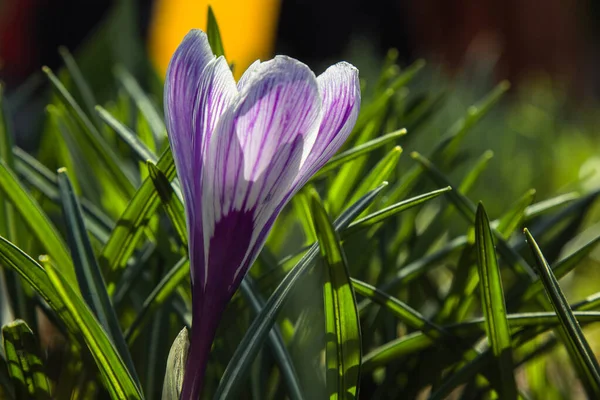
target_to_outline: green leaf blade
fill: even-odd
[[[514,376],[514,370],[510,330],[506,315],[506,309],[499,266],[497,261],[492,234],[488,218],[481,203],[477,209],[475,225],[480,290],[486,325],[486,331],[494,356],[498,363],[501,385],[500,394],[503,399],[517,399],[517,388]]]
[[[359,316],[354,293],[351,283],[346,257],[339,239],[317,194],[313,192],[311,198],[311,207],[315,229],[328,277],[323,286],[325,305],[327,343],[326,347],[327,369],[327,388],[331,399],[338,399],[357,398],[360,379],[361,351],[361,336]]]
[[[207,21],[207,34],[209,43],[212,50],[216,57],[225,56],[224,46],[222,41],[219,27],[213,9],[209,4],[208,8]]]
[[[571,357],[575,357],[574,362],[579,364],[584,373],[583,379],[584,386],[588,392],[588,395],[592,398],[600,397],[600,366],[567,300],[558,282],[535,240],[529,231],[525,228],[524,232],[528,243],[535,257],[537,269],[538,273],[553,307],[560,320],[561,328],[569,342],[567,345],[571,347],[570,351]]]
[[[27,192],[21,185],[4,161],[0,159],[0,188],[5,194],[7,199],[11,202],[17,213],[21,216],[33,235],[40,241],[46,250],[56,262],[70,284],[77,288],[77,281],[73,264],[65,243],[59,235],[57,230],[53,225],[37,203]]]
[[[16,387],[16,391],[22,394],[24,399],[48,400],[52,398],[50,385],[46,374],[37,340],[31,330],[25,322],[21,320],[17,320],[2,327],[2,333],[7,363],[9,367],[9,373]]]
[[[214,398],[219,399],[233,399],[239,391],[244,377],[249,371],[250,366],[267,337],[268,333],[273,325],[278,314],[298,280],[308,272],[318,252],[318,244],[315,244],[286,276],[280,283],[266,303],[264,308],[249,328],[237,348],[224,373]],[[355,218],[371,204],[386,185],[382,185],[376,189],[370,192],[346,210],[336,221],[334,225],[337,231],[343,230]]]
[[[127,366],[131,375],[139,386],[140,385],[130,353],[122,333],[116,313],[111,303],[104,280],[88,237],[80,205],[74,193],[71,183],[65,170],[61,168],[58,172],[58,184],[62,201],[64,218],[66,223],[69,242],[80,289],[84,299],[116,347]]]

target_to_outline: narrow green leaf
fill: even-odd
[[[370,172],[366,175],[352,195],[348,203],[352,204],[369,191],[377,187],[382,181],[386,181],[396,166],[402,153],[402,149],[400,146],[396,146],[372,168]]]
[[[342,238],[345,239],[365,229],[371,228],[374,233],[378,225],[376,225],[387,219],[413,207],[419,205],[444,193],[451,189],[448,187],[417,196],[395,204],[378,211],[376,211],[350,224],[345,230],[341,231]],[[451,252],[462,248],[467,242],[466,236],[462,236],[451,242],[448,248],[445,248],[436,253],[416,261],[416,262],[401,269],[400,273],[391,281],[392,285],[385,288],[394,288],[405,279],[412,279],[416,277],[430,265],[446,256]],[[292,254],[279,262],[280,265],[284,264],[286,260],[293,259],[306,251],[310,246],[306,246],[298,252]],[[312,241],[309,245],[313,245]]]
[[[66,109],[64,105],[60,104],[56,105],[50,104],[46,107],[46,112],[48,116],[49,128],[48,133],[44,136],[45,142],[41,150],[43,153],[52,151],[56,153],[56,161],[62,166],[70,168],[71,171],[75,171],[81,179],[73,181],[74,186],[78,192],[84,192],[95,197],[100,197],[101,190],[110,193],[115,193],[124,200],[125,198],[121,192],[117,192],[119,187],[108,187],[100,188],[100,183],[103,178],[105,182],[112,179],[102,165],[96,165],[96,163],[89,163],[90,156],[96,157],[94,152],[84,143],[79,143],[77,139],[77,134],[79,130],[75,122]],[[95,176],[94,180],[89,178]]]
[[[148,123],[153,135],[155,142],[158,145],[166,136],[166,129],[161,114],[157,110],[154,104],[142,89],[134,77],[124,66],[118,65],[120,66],[115,67],[115,75],[125,90],[134,101],[138,109]]]
[[[122,333],[116,313],[111,303],[103,278],[88,237],[80,206],[65,169],[59,169],[58,174],[58,183],[65,222],[67,229],[67,236],[81,293],[84,299],[116,347],[127,366],[131,375],[140,387],[132,359]]]
[[[298,281],[309,271],[318,252],[318,244],[315,244],[296,265],[283,279],[268,300],[265,306],[249,328],[237,348],[224,373],[214,399],[233,399],[241,388],[251,365],[259,351],[275,321],[279,312]],[[342,231],[348,224],[368,207],[386,185],[382,185],[367,194],[341,214],[334,224],[336,231]]]
[[[456,154],[463,139],[468,131],[478,123],[502,97],[507,92],[511,84],[507,81],[502,81],[486,96],[467,110],[467,115],[455,123],[444,136],[436,152],[441,153],[442,157],[449,162]]]
[[[2,327],[2,333],[5,353],[10,375],[13,381],[20,399],[35,399],[44,400],[52,398],[51,390],[42,360],[38,343],[32,331],[23,320],[17,320]]]
[[[0,395],[7,400],[18,400],[15,393],[15,390],[12,379],[10,375],[9,368],[5,358],[4,352],[0,352]]]
[[[53,225],[37,203],[26,191],[20,184],[3,160],[0,160],[0,188],[28,227],[30,231],[39,241],[56,262],[67,280],[74,288],[78,288],[74,268],[69,253],[65,244],[59,235],[57,230]]]
[[[342,232],[342,237],[346,238],[354,233],[373,226],[386,220],[410,208],[414,207],[434,198],[451,190],[452,189],[449,185],[448,187],[432,191],[394,204],[372,213],[350,224],[348,228]]]
[[[406,129],[400,129],[400,130],[381,136],[367,142],[354,147],[333,157],[316,173],[312,179],[317,179],[336,168],[361,156],[366,155],[379,148],[398,139],[406,134]]]
[[[572,355],[579,358],[573,361],[580,364],[585,372],[585,376],[581,377],[584,381],[584,385],[588,391],[588,395],[594,398],[600,397],[600,367],[596,358],[590,347],[572,310],[567,300],[562,291],[558,282],[531,233],[526,228],[524,231],[529,245],[536,259],[538,273],[553,307],[561,322],[561,327],[573,350]]]
[[[294,207],[296,216],[299,219],[302,226],[305,237],[305,245],[309,245],[313,243],[317,240],[312,221],[308,196],[308,191],[312,189],[312,185],[308,184],[294,196],[291,201]]]
[[[99,132],[87,116],[82,110],[64,86],[48,67],[44,67],[43,70],[56,90],[59,97],[68,110],[72,112],[73,116],[78,122],[84,135],[84,138],[94,150],[98,160],[102,162],[107,171],[110,173],[115,182],[126,195],[132,196],[135,190],[130,177],[128,177],[118,157]]]
[[[110,114],[109,112],[99,105],[95,107],[95,109],[102,120],[110,127],[129,145],[133,152],[140,162],[145,162],[149,160],[155,163],[158,161],[158,157],[138,138],[136,134]]]
[[[403,302],[396,298],[391,296],[368,284],[359,280],[352,278],[352,285],[356,293],[371,300],[374,303],[380,305],[413,329],[421,330],[433,339],[438,339],[448,334],[443,328],[438,326],[434,323],[427,319],[421,314]],[[364,306],[361,310],[359,306],[359,311],[365,310]]]
[[[154,185],[152,180],[149,176],[142,184],[131,200],[127,207],[117,222],[106,245],[103,249],[99,258],[99,262],[103,268],[108,271],[112,271],[112,276],[106,276],[108,285],[111,285],[118,277],[114,274],[117,274],[125,268],[127,261],[134,251],[139,241],[150,218],[155,212],[160,202],[160,199]],[[173,158],[170,149],[167,149],[160,158],[157,163],[158,169],[162,171],[169,180],[172,180],[176,174]]]
[[[534,189],[530,189],[501,217],[498,225],[496,228],[497,232],[505,239],[508,239],[514,231],[520,227],[525,218],[526,209],[531,205],[535,197],[536,192]]]
[[[154,312],[168,301],[170,297],[189,274],[189,259],[184,257],[165,275],[148,296],[145,300],[140,311],[136,315],[134,320],[125,333],[125,339],[131,347]]]
[[[429,158],[437,160],[441,158],[447,161],[444,165],[449,163],[454,157],[461,142],[470,129],[489,112],[493,105],[497,103],[510,86],[508,82],[503,81],[490,93],[474,105],[467,110],[467,115],[452,125],[439,142],[437,142]],[[391,189],[387,200],[388,204],[397,201],[406,196],[418,181],[422,173],[421,169],[417,166],[414,166],[406,172],[396,186]],[[473,219],[475,210],[473,206]],[[447,186],[447,183],[442,185]]]
[[[479,204],[475,221],[477,256],[478,254],[478,268],[481,298],[486,322],[486,333],[499,369],[501,386],[498,390],[502,399],[516,399],[518,394],[515,380],[510,331],[506,316],[506,309],[499,266],[497,262],[493,239],[489,221],[482,204]]]
[[[211,6],[209,4],[208,8],[207,23],[207,34],[209,43],[211,48],[216,57],[225,56],[225,54],[218,24],[215,15]]]
[[[23,180],[41,193],[50,200],[59,206],[61,202],[58,190],[58,180],[56,174],[52,172],[30,155],[19,148],[15,148],[14,153],[16,160],[16,171]],[[114,225],[114,221],[100,209],[91,202],[85,198],[81,198],[80,201],[86,224],[90,232],[102,243],[106,243],[110,233]]]
[[[455,190],[453,190],[449,195],[450,199],[454,200],[453,203],[458,210],[472,223],[475,221],[475,205],[461,193]],[[432,178],[438,185],[442,184],[452,186],[448,180],[434,164],[426,158],[417,152],[413,152],[410,155],[414,160],[418,161],[427,173],[429,173]]]
[[[100,122],[95,114],[94,107],[97,103],[95,98],[93,92],[86,81],[82,73],[70,52],[65,46],[60,46],[58,50],[71,77],[81,97],[90,117],[92,118],[96,128],[99,128]]]
[[[497,241],[498,250],[499,254],[503,257],[516,273],[524,279],[531,281],[535,280],[535,273],[531,267],[515,250],[511,248],[496,230],[492,229]],[[452,190],[448,195],[449,198],[469,223],[474,223],[476,216],[476,207],[469,199],[457,190]],[[436,184],[441,185],[451,185],[447,177],[429,160],[415,151],[410,155],[417,161],[418,161]]]
[[[600,236],[598,236],[587,243],[557,263],[552,269],[552,271],[556,278],[559,279],[563,277],[575,268],[596,246],[600,240]],[[538,279],[528,286],[522,296],[522,301],[527,301],[534,298],[539,293],[544,290],[544,286],[542,280]]]
[[[278,327],[274,326],[269,333],[268,345],[272,351],[283,376],[289,391],[289,395],[292,400],[301,400],[304,398],[296,372],[290,355],[286,348],[280,331]],[[246,299],[255,315],[259,313],[264,306],[264,302],[261,298],[259,292],[254,288],[254,284],[250,276],[246,276],[242,282],[240,288],[242,294]]]
[[[356,123],[354,127],[353,132],[358,132],[364,129],[369,123],[378,118],[387,108],[395,92],[392,88],[387,88],[377,99],[373,101],[363,108],[361,110]]]
[[[433,336],[421,331],[417,331],[382,345],[364,356],[363,365],[365,372],[370,371],[394,361],[397,361],[414,352],[422,351],[435,345],[439,342]],[[510,329],[516,332],[514,336],[520,338],[526,331],[518,328],[538,328],[536,335],[551,329],[561,323],[554,312],[530,313],[507,314]],[[456,324],[443,326],[451,335],[455,335],[465,340],[472,340],[485,331],[486,322],[484,317],[475,319]],[[600,321],[600,312],[576,311],[575,315],[582,325]],[[492,356],[491,349],[487,349],[479,356]],[[519,339],[513,338],[513,347],[518,348]],[[481,371],[482,367],[474,360],[479,367],[474,370],[475,373]],[[397,318],[401,316],[396,314]]]
[[[12,271],[7,271],[4,275],[8,298],[13,313],[16,317],[31,320],[35,311],[28,304],[27,297],[19,279]],[[14,144],[13,135],[10,129],[9,117],[6,111],[4,101],[4,87],[0,81],[0,159],[4,160],[9,168],[14,168],[15,164],[13,153]],[[14,207],[4,194],[0,198],[0,235],[4,236],[13,242],[19,244],[21,240],[19,226],[21,222],[14,211]]]
[[[95,361],[104,378],[104,382],[113,399],[140,399],[144,398],[122,359],[112,344],[110,339],[83,300],[48,260],[43,260],[48,279],[54,288],[55,292],[62,302],[66,311],[71,317],[76,325],[77,333],[81,334]]]
[[[399,72],[399,68],[396,64],[398,57],[399,53],[397,49],[393,48],[389,49],[384,59],[382,68],[379,77],[375,86],[375,93],[379,93],[387,87],[389,79],[395,77]]]
[[[437,251],[418,259],[403,267],[391,278],[386,281],[381,287],[382,290],[389,291],[396,288],[401,284],[407,284],[420,276],[424,273],[431,267],[441,260],[453,253],[463,249],[468,244],[468,240],[466,236],[460,236],[453,239]]]
[[[326,345],[327,387],[330,399],[340,399],[357,398],[360,380],[361,348],[361,337],[359,317],[354,292],[351,284],[346,257],[339,239],[317,194],[313,191],[311,197],[311,208],[319,245],[328,277],[325,281],[323,287],[325,311],[327,343]]]
[[[165,174],[157,168],[155,164],[151,161],[147,161],[147,163],[149,174],[166,212],[170,219],[183,245],[187,248],[188,240],[187,235],[184,206],[175,193],[171,184]]]
[[[394,81],[390,83],[389,88],[392,88],[393,90],[397,90],[405,86],[414,79],[421,70],[426,66],[426,62],[422,59],[418,59],[401,73]]]
[[[564,205],[572,202],[576,200],[580,199],[581,196],[577,193],[571,192],[548,199],[531,205],[526,208],[525,214],[527,221],[540,215],[551,211]]]
[[[468,193],[471,189],[481,174],[487,167],[494,154],[492,151],[488,150],[489,151],[484,152],[467,174],[463,179],[460,184],[458,190],[462,193]]]
[[[77,338],[82,338],[94,357],[99,368],[105,377],[107,388],[115,399],[141,399],[142,397],[134,383],[121,359],[103,330],[81,298],[69,284],[59,271],[50,266],[52,278],[49,277],[48,270],[44,270],[40,265],[4,238],[0,237],[0,261],[4,267],[9,268],[21,275],[58,315],[65,324],[68,330]]]

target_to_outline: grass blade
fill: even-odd
[[[19,279],[12,271],[7,271],[4,275],[6,286],[7,297],[12,311],[15,317],[31,320],[35,311],[28,304],[28,299]],[[14,143],[12,131],[10,130],[9,117],[6,111],[4,101],[4,87],[0,81],[0,158],[4,160],[9,168],[14,168],[15,162],[13,153]],[[9,200],[5,199],[5,195],[0,196],[0,234],[17,244],[21,241],[18,216],[14,213],[14,207]]]
[[[512,356],[511,336],[506,316],[506,309],[499,266],[497,261],[492,234],[488,218],[482,204],[479,204],[476,215],[475,230],[480,290],[486,323],[486,333],[495,358],[498,364],[501,386],[498,390],[502,399],[517,399],[517,393]]]
[[[77,338],[83,338],[83,342],[87,345],[105,379],[106,386],[115,399],[141,399],[142,397],[123,362],[103,330],[81,298],[68,283],[61,273],[51,266],[46,270],[19,249],[5,239],[0,236],[0,261],[3,266],[17,272],[40,295],[62,320],[70,332]],[[52,279],[47,273],[51,268]]]
[[[255,319],[237,348],[224,373],[214,399],[234,399],[240,389],[245,377],[249,371],[249,368],[259,351],[275,321],[279,312],[298,281],[309,271],[318,252],[318,244],[315,244],[285,277],[278,286],[268,300],[261,312]],[[370,205],[385,186],[381,186],[367,194],[356,203],[351,206],[338,218],[334,224],[336,231],[342,231],[355,218]]]
[[[525,218],[525,214],[527,209],[533,202],[536,192],[534,189],[529,189],[500,219],[496,230],[504,239],[508,239],[516,229],[520,227]]]
[[[223,44],[221,37],[219,27],[215,15],[211,6],[209,4],[208,8],[207,25],[207,34],[209,43],[212,50],[216,57],[225,56]]]
[[[579,193],[571,192],[538,202],[527,207],[525,213],[526,219],[529,220],[536,217],[540,215],[554,210],[555,209],[579,199],[581,197]]]
[[[16,171],[21,178],[27,183],[39,191],[50,200],[60,206],[61,201],[58,189],[57,176],[34,158],[19,148],[15,148],[14,153],[16,160]],[[87,199],[81,198],[80,203],[89,231],[102,243],[106,243],[115,223],[111,218]]]
[[[474,105],[470,106],[467,111],[467,115],[456,122],[444,136],[442,140],[436,149],[436,153],[440,153],[443,158],[448,162],[454,158],[464,137],[468,131],[478,123],[502,97],[506,93],[510,87],[509,81],[502,81],[488,94]]]
[[[375,150],[389,143],[393,142],[407,133],[406,129],[400,129],[400,130],[390,133],[354,147],[333,157],[314,175],[312,179],[317,179],[336,168],[359,157],[366,155]]]
[[[28,399],[48,400],[52,398],[51,390],[42,360],[38,343],[33,333],[26,323],[20,319],[2,327],[2,333],[7,364],[9,368],[9,373],[16,388],[16,392],[20,394],[17,398]]]
[[[184,208],[182,203],[176,194],[171,184],[165,174],[151,161],[147,161],[147,164],[150,176],[166,212],[170,219],[183,245],[187,248],[188,241]]]
[[[276,325],[269,333],[268,343],[282,373],[289,391],[289,395],[292,400],[301,400],[304,398],[296,372],[290,355],[286,348],[280,331]],[[242,282],[240,289],[255,314],[259,314],[264,306],[264,302],[260,297],[259,293],[254,289],[254,285],[250,277],[246,276]]]
[[[402,149],[400,146],[396,146],[372,168],[372,170],[362,179],[360,184],[351,197],[348,203],[353,204],[362,196],[379,185],[381,181],[386,181],[396,166],[402,153]]]
[[[94,107],[97,103],[92,90],[87,83],[82,73],[72,55],[66,47],[60,46],[59,52],[70,75],[73,81],[90,116],[92,118],[96,128],[99,128],[100,122],[94,112]]]
[[[103,249],[99,258],[100,265],[107,271],[112,271],[111,275],[107,276],[107,283],[110,285],[118,279],[118,275],[125,267],[127,261],[134,251],[139,241],[150,218],[155,212],[160,202],[160,199],[151,178],[147,177],[142,184],[119,219],[106,245]],[[173,158],[170,149],[167,149],[158,161],[157,166],[165,175],[167,179],[172,180],[176,174]],[[108,293],[112,293],[111,288]]]
[[[328,277],[325,281],[323,287],[327,338],[326,351],[327,378],[326,382],[330,399],[342,399],[357,398],[359,389],[361,356],[361,335],[359,317],[354,292],[351,285],[347,261],[339,237],[336,233],[318,195],[313,191],[311,195],[311,208],[319,245]]]
[[[6,197],[12,204],[32,233],[39,241],[58,264],[64,276],[73,287],[77,288],[77,281],[73,264],[66,246],[59,234],[57,229],[53,225],[37,203],[25,190],[20,184],[3,160],[0,160],[0,188],[4,193]]]
[[[576,318],[567,300],[562,291],[558,282],[531,233],[526,228],[524,231],[529,245],[536,259],[537,270],[544,287],[553,307],[561,322],[561,326],[572,349],[571,355],[577,357],[574,361],[580,365],[585,373],[584,380],[584,385],[588,391],[589,398],[596,398],[600,397],[600,367],[596,358],[590,347]]]
[[[598,236],[591,240],[568,256],[561,260],[552,268],[552,272],[555,276],[558,279],[562,278],[576,267],[596,246],[600,240],[600,236]],[[527,301],[534,298],[538,293],[545,289],[542,281],[538,279],[528,286],[522,296],[523,301]]]
[[[156,144],[158,145],[162,139],[166,138],[166,129],[161,114],[157,110],[154,104],[142,89],[136,80],[124,66],[117,66],[115,69],[115,75],[125,90],[133,100],[141,113],[146,120],[152,132]]]
[[[94,150],[98,158],[104,165],[106,169],[111,175],[115,182],[125,194],[132,196],[135,191],[133,184],[133,180],[128,177],[124,170],[118,157],[83,111],[75,101],[71,95],[60,81],[52,72],[49,68],[44,67],[43,70],[56,90],[59,97],[67,109],[73,113],[73,115],[80,125],[85,134],[84,138]]]
[[[131,375],[140,386],[132,359],[122,333],[117,316],[111,302],[99,267],[89,240],[83,219],[81,208],[73,190],[71,183],[65,170],[61,168],[58,172],[58,183],[65,221],[67,228],[67,235],[82,296],[116,347],[127,366]]]
[[[108,336],[83,300],[53,266],[47,258],[43,260],[48,279],[54,288],[55,293],[62,302],[66,311],[74,321],[77,331],[83,338],[104,378],[105,384],[114,399],[142,399],[143,397],[135,381],[130,374],[125,364],[112,344]]]
[[[366,229],[384,221],[410,208],[414,207],[434,198],[451,190],[452,189],[449,185],[448,187],[432,191],[394,204],[372,213],[350,224],[348,228],[341,233],[344,238],[349,236],[356,232]]]
[[[155,163],[158,161],[158,158],[130,129],[119,121],[101,106],[96,106],[96,110],[101,119],[110,127],[129,145],[133,152],[140,162],[145,162],[149,160]]]
[[[189,276],[189,261],[187,257],[184,257],[165,275],[148,296],[144,302],[142,308],[136,315],[135,319],[126,331],[124,336],[128,344],[131,346],[139,335],[153,313],[170,299],[171,296],[179,285],[185,278]]]
[[[516,273],[524,279],[531,281],[535,280],[535,273],[529,264],[515,251],[510,247],[499,233],[495,229],[491,229],[497,241],[498,250],[499,254],[503,257]],[[469,223],[474,223],[476,218],[476,207],[469,199],[457,190],[454,190],[449,193],[449,199],[466,219]],[[436,183],[440,185],[451,185],[446,176],[429,160],[415,151],[410,155],[417,161],[418,161],[425,170]]]

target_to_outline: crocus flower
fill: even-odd
[[[187,34],[171,59],[167,73],[164,94],[165,113],[170,142],[184,196],[188,232],[193,300],[193,316],[189,350],[181,399],[197,399],[201,389],[208,356],[221,314],[263,246],[269,231],[283,207],[302,186],[341,146],[355,124],[360,104],[360,93],[357,69],[344,61],[333,65],[318,77],[304,64],[292,58],[280,55],[267,62],[254,62],[236,84],[225,58],[213,56],[205,32],[193,30]]]

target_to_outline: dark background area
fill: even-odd
[[[597,67],[598,53],[597,47],[599,6],[595,1],[527,0],[394,0],[368,1],[364,0],[294,1],[282,0],[275,51],[287,54],[315,65],[325,59],[338,58],[355,37],[367,38],[375,51],[383,55],[390,48],[398,48],[401,62],[406,63],[420,57],[444,64],[450,72],[456,71],[468,59],[501,55],[496,71],[498,79],[508,77],[514,84],[531,73],[542,71],[567,84],[579,95],[595,95],[598,91]],[[107,0],[78,1],[74,0],[4,0],[0,5],[0,57],[3,61],[0,77],[12,89],[45,64],[55,69],[62,62],[56,50],[62,44],[73,52],[105,16],[114,2]],[[139,34],[146,38],[153,0],[137,0],[136,6],[140,21]]]

